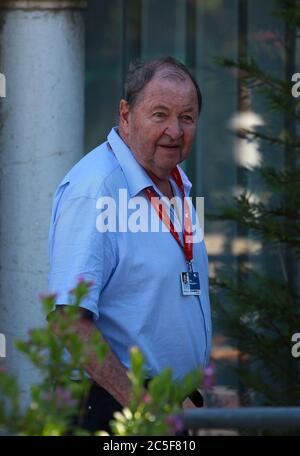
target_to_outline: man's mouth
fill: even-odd
[[[181,147],[181,145],[177,144],[173,145],[169,145],[159,144],[160,148],[161,147],[172,149],[175,149]]]

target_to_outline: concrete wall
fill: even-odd
[[[38,378],[32,367],[13,346],[13,339],[26,337],[30,328],[40,326],[45,322],[38,299],[38,293],[47,291],[48,256],[47,247],[48,227],[54,190],[66,172],[83,154],[84,122],[84,26],[82,8],[84,2],[1,1],[0,56],[0,71],[6,77],[6,97],[0,99],[0,159],[1,181],[0,212],[1,216],[0,247],[1,251],[0,304],[0,332],[6,336],[6,364],[19,380],[23,397],[23,403],[27,402],[30,385]]]

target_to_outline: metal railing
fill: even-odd
[[[242,429],[249,428],[259,430],[270,430],[279,429],[283,430],[296,429],[300,431],[300,407],[251,407],[247,408],[233,409],[216,408],[190,409],[186,410],[180,414],[185,426],[191,430],[204,429]]]

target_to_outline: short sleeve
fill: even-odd
[[[57,305],[64,304],[72,304],[72,295],[69,291],[76,286],[79,278],[93,282],[87,297],[82,300],[81,307],[92,311],[96,320],[99,316],[99,301],[102,291],[115,267],[116,254],[110,232],[99,232],[96,227],[97,218],[99,211],[96,207],[96,199],[83,196],[71,198],[64,201],[59,209],[57,218],[51,222],[51,248],[49,252],[50,260],[49,285],[49,292],[57,294]]]

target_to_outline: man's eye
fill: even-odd
[[[182,118],[183,120],[189,122],[193,122],[193,117],[188,115],[183,115]]]
[[[163,118],[167,115],[165,113],[161,112],[155,112],[154,115],[155,117],[159,118]]]

